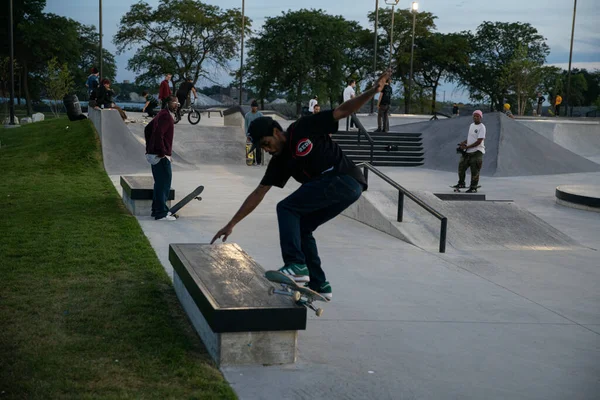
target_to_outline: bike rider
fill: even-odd
[[[193,92],[194,98],[193,103],[198,98],[197,93],[192,80],[190,77],[187,77],[184,82],[180,85],[178,91],[177,89],[176,95],[180,104],[180,105],[176,112],[176,116],[178,120],[181,119],[181,110],[185,105],[190,92]]]

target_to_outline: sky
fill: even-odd
[[[547,60],[548,64],[554,65],[567,69],[568,63],[573,11],[573,0],[510,0],[494,1],[472,0],[421,0],[419,4],[419,10],[433,13],[436,17],[437,32],[446,33],[469,30],[474,32],[483,21],[502,22],[527,22],[534,26],[545,39],[551,50]],[[266,17],[278,16],[283,12],[305,8],[321,9],[329,14],[342,16],[346,19],[358,21],[362,26],[373,28],[368,22],[367,14],[375,9],[375,1],[331,0],[325,2],[318,0],[245,0],[245,13],[252,21],[252,30],[258,33]],[[600,8],[597,0],[578,0],[577,5],[572,67],[577,68],[600,69]],[[117,69],[117,81],[134,80],[136,74],[126,69],[128,59],[133,55],[133,51],[118,55],[112,40],[117,31],[120,19],[137,0],[102,0],[103,10],[104,47],[116,55]],[[83,24],[98,26],[98,10],[99,0],[47,0],[45,11],[71,18]],[[455,101],[464,100],[466,96],[452,86],[446,84],[439,89],[440,97],[445,94],[447,100]],[[224,9],[241,8],[242,0],[205,0],[204,3],[216,5]],[[222,84],[229,84],[232,80],[227,73],[223,73],[215,79]],[[400,1],[397,7],[409,9],[412,1]],[[146,0],[153,7],[158,6],[159,0]],[[383,0],[379,0],[379,8],[388,7]],[[208,82],[198,82],[197,86],[212,85]],[[232,66],[238,67],[239,60],[232,60]]]

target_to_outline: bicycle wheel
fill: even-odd
[[[189,112],[188,116],[188,120],[190,124],[195,125],[199,123],[201,118],[201,114],[197,110],[193,109]]]
[[[176,113],[174,117],[174,124],[176,124],[181,120],[181,116]]]

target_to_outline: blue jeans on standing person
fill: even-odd
[[[309,287],[316,289],[326,282],[325,274],[322,270],[315,239],[312,234],[319,226],[338,215],[359,198],[362,193],[362,185],[349,175],[338,175],[330,174],[313,181],[304,184],[293,193],[278,203],[277,212],[282,256],[285,264],[305,264],[309,270],[310,281]]]
[[[167,206],[168,197],[170,190],[172,178],[172,169],[170,160],[166,157],[164,157],[156,164],[151,166],[154,180],[152,208],[152,215],[157,219],[167,216],[169,209]]]

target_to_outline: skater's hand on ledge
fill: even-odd
[[[210,244],[212,244],[218,239],[223,235],[222,242],[226,241],[229,235],[231,235],[233,228],[228,225],[224,226],[226,227],[221,228],[213,238]]]

